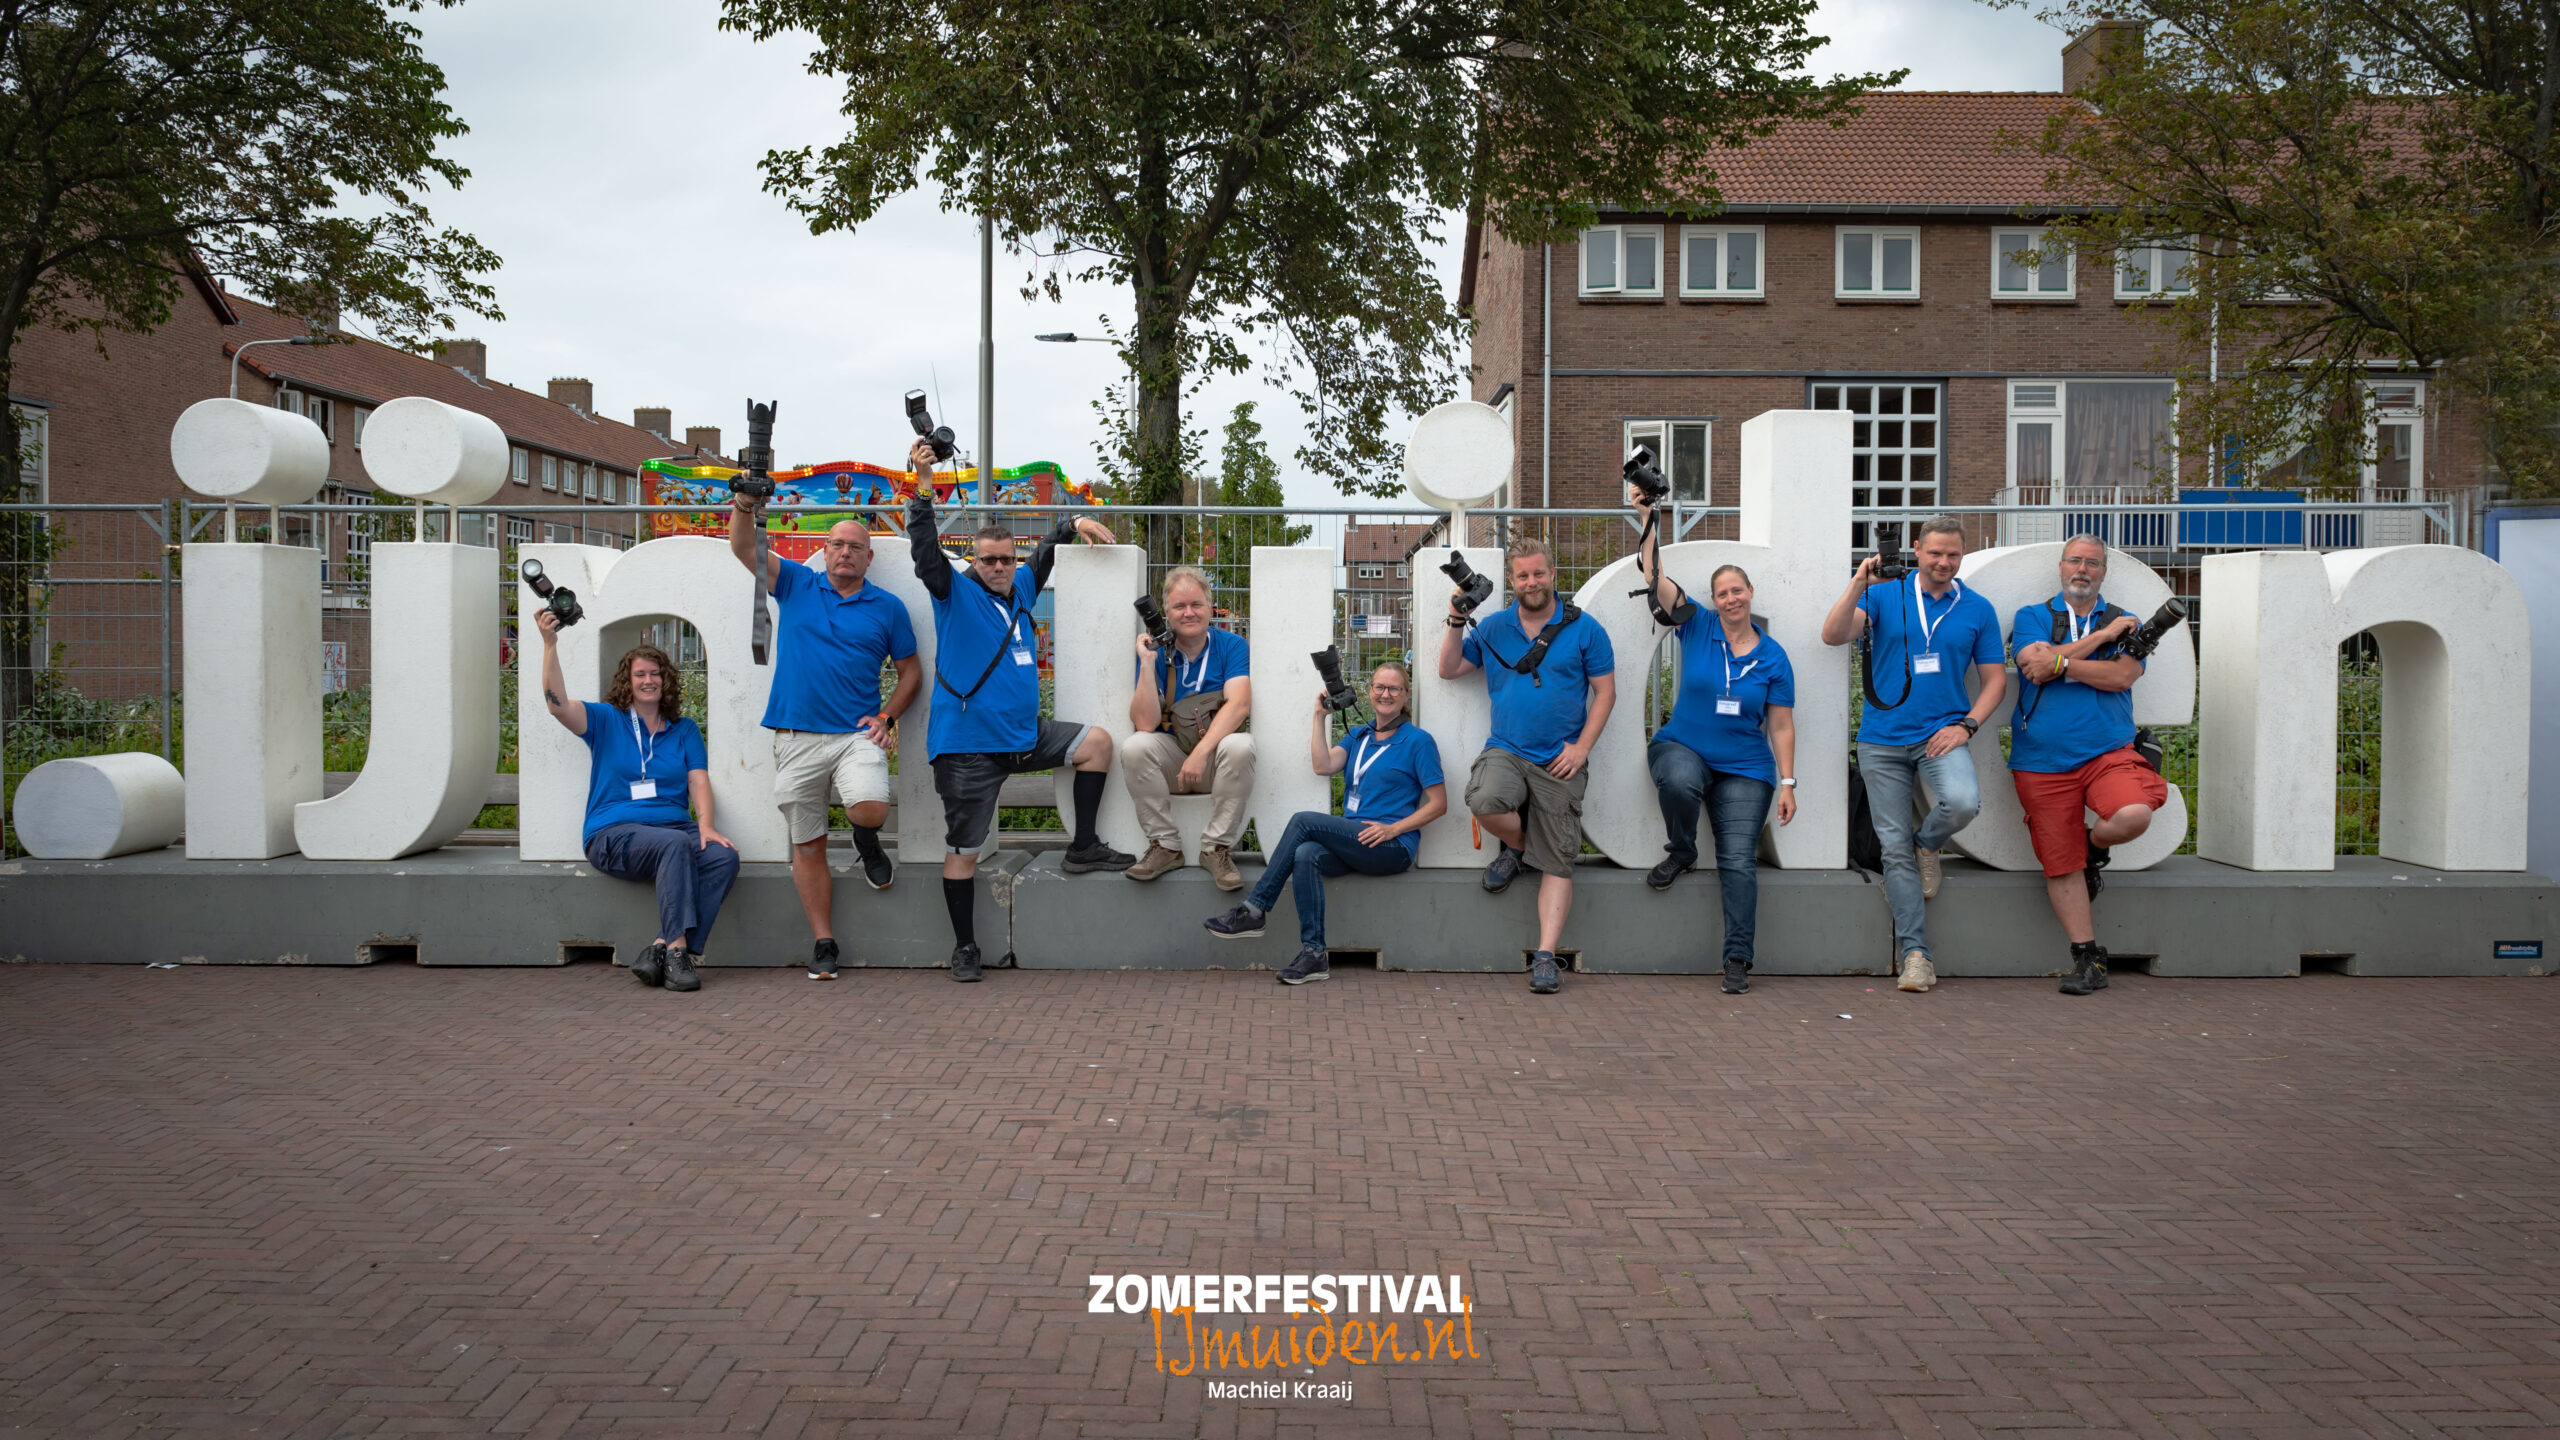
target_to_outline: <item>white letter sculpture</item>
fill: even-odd
[[[1448,795],[1448,812],[1422,830],[1417,865],[1429,868],[1465,868],[1486,863],[1463,799],[1470,768],[1490,738],[1490,693],[1480,676],[1441,680],[1437,663],[1454,582],[1442,572],[1455,543],[1470,569],[1493,579],[1496,587],[1475,613],[1487,616],[1504,605],[1508,578],[1501,548],[1469,545],[1465,512],[1495,498],[1511,477],[1515,452],[1508,422],[1491,406],[1457,400],[1434,408],[1418,420],[1405,450],[1407,490],[1421,505],[1450,512],[1446,541],[1418,549],[1413,556],[1411,707],[1418,720],[1438,743]]]

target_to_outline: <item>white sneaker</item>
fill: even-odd
[[[1905,992],[1922,993],[1932,989],[1936,980],[1934,966],[1928,955],[1915,948],[1904,955],[1897,989]]]
[[[1915,846],[1914,852],[1925,900],[1935,899],[1940,891],[1943,875],[1939,851]]]

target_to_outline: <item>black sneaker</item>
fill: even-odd
[[[1533,994],[1554,994],[1559,992],[1561,987],[1561,973],[1558,960],[1552,951],[1541,950],[1534,953],[1530,967],[1530,988]]]
[[[2083,996],[2107,987],[2107,951],[2095,942],[2074,943],[2071,947],[2072,966],[2061,980],[2058,988],[2064,995]]]
[[[1650,889],[1657,891],[1667,891],[1679,875],[1689,867],[1673,859],[1667,857],[1648,872],[1645,882]]]
[[[1070,847],[1062,858],[1062,869],[1069,874],[1125,871],[1136,863],[1136,857],[1112,848],[1097,839],[1090,844]]]
[[[693,992],[700,990],[700,982],[693,957],[679,947],[668,946],[665,953],[663,988],[669,991]]]
[[[664,973],[668,950],[666,942],[660,940],[653,942],[630,963],[629,972],[644,985],[654,987],[661,984]]]
[[[1278,974],[1279,983],[1292,986],[1329,979],[1329,959],[1327,951],[1320,947],[1311,946],[1301,950],[1290,965]]]
[[[1238,939],[1259,937],[1264,934],[1265,914],[1248,903],[1239,903],[1223,914],[1204,921],[1204,927],[1221,938]]]
[[[1483,887],[1488,893],[1501,894],[1516,878],[1522,866],[1523,852],[1505,845],[1500,848],[1497,858],[1488,865],[1482,880]]]
[[[2089,896],[2093,901],[2105,886],[2101,873],[2111,862],[2111,850],[2096,843],[2093,838],[2087,842],[2086,863],[2083,874]]]
[[[807,968],[808,978],[814,981],[832,981],[838,977],[838,963],[839,949],[836,941],[832,937],[815,941],[812,957]]]
[[[957,946],[950,959],[951,980],[960,983],[973,983],[981,980],[981,953],[978,946],[974,943]]]
[[[894,881],[896,870],[892,859],[884,852],[875,853],[858,853],[859,865],[868,886],[876,891],[888,889]]]
[[[1737,995],[1747,993],[1750,987],[1749,975],[1750,962],[1729,957],[1723,964],[1722,993]]]

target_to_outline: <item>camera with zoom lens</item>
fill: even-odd
[[[1361,701],[1358,692],[1348,684],[1343,671],[1338,647],[1329,646],[1321,651],[1313,652],[1311,659],[1325,687],[1324,706],[1329,712],[1342,713],[1355,709]]]
[[[769,474],[773,464],[772,431],[774,421],[778,414],[778,402],[759,403],[749,399],[747,418],[747,443],[739,450],[740,473],[729,481],[733,496],[742,495],[758,499],[770,499],[776,492],[776,485]]]
[[[1668,496],[1671,485],[1661,470],[1651,449],[1642,445],[1630,446],[1622,467],[1623,480],[1639,489],[1647,505],[1657,505]]]
[[[1876,528],[1877,548],[1873,578],[1880,582],[1893,582],[1905,578],[1920,565],[1915,551],[1901,548],[1902,532],[1900,527],[1879,524]]]
[[[2164,603],[2151,617],[2119,643],[2118,649],[2123,657],[2138,660],[2147,660],[2168,632],[2186,621],[2188,612],[2179,600],[2172,598]]]
[[[583,610],[574,591],[555,585],[547,576],[539,560],[529,559],[521,561],[520,574],[524,582],[557,618],[557,625],[563,629],[577,624],[583,617]]]
[[[1493,579],[1473,570],[1459,550],[1452,548],[1447,562],[1438,568],[1456,584],[1457,592],[1454,601],[1456,613],[1470,617],[1484,601],[1492,597],[1495,587]]]
[[[905,393],[904,401],[906,415],[916,435],[929,442],[937,460],[949,461],[956,449],[956,435],[947,425],[937,425],[928,411],[926,393],[920,389]]]
[[[1173,637],[1167,617],[1154,597],[1142,594],[1132,602],[1139,616],[1151,642],[1160,652],[1173,643]]]

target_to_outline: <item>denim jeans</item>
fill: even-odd
[[[1884,882],[1895,934],[1894,962],[1915,948],[1928,955],[1924,897],[1913,848],[1940,850],[1977,816],[1981,805],[1979,784],[1969,748],[1961,747],[1936,759],[1925,758],[1925,745],[1890,746],[1859,742],[1859,766],[1883,857]],[[1917,775],[1927,780],[1936,802],[1915,830],[1913,822]]]
[[[721,843],[703,847],[695,824],[616,824],[597,832],[586,844],[588,862],[607,876],[654,884],[661,918],[656,938],[669,939],[681,935],[686,952],[700,956],[718,913],[739,871],[739,851]]]
[[[1274,908],[1283,882],[1293,884],[1302,947],[1324,945],[1324,877],[1356,873],[1384,876],[1399,873],[1410,867],[1411,858],[1399,839],[1375,847],[1363,845],[1357,837],[1369,822],[1316,812],[1299,812],[1291,818],[1276,843],[1266,847],[1268,865],[1246,901],[1267,915]]]
[[[1683,866],[1693,866],[1698,858],[1697,827],[1703,803],[1713,837],[1725,924],[1723,957],[1750,963],[1756,938],[1757,846],[1776,790],[1772,783],[1712,768],[1694,751],[1678,742],[1656,739],[1648,747],[1648,761],[1669,839],[1665,851]]]

